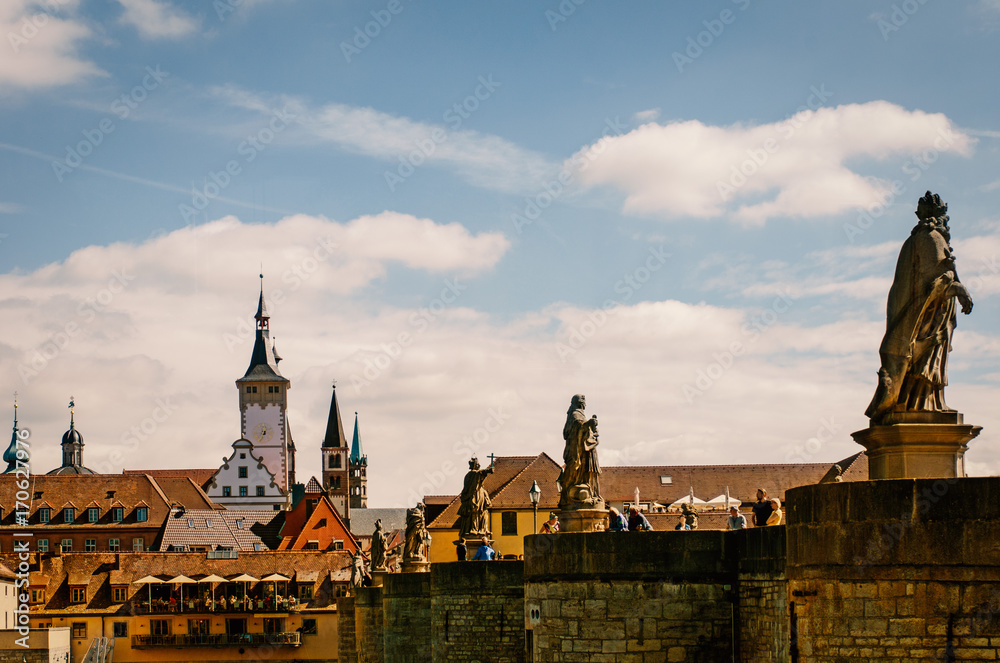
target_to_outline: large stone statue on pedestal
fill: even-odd
[[[407,510],[402,572],[429,571],[429,563],[426,556],[429,547],[430,537],[426,527],[424,502],[420,502],[413,508]]]
[[[386,565],[386,552],[387,536],[382,527],[381,519],[377,519],[375,523],[375,529],[372,535],[371,543],[369,552],[371,557],[371,567],[373,571],[385,571]]]
[[[491,532],[488,521],[488,510],[491,505],[489,494],[484,487],[485,478],[494,471],[492,465],[485,469],[480,469],[478,458],[472,458],[469,462],[469,471],[465,477],[463,489],[460,498],[461,503],[458,511],[459,519],[459,537],[467,540],[474,539],[480,539],[484,536],[491,537]]]
[[[584,412],[586,405],[585,395],[573,395],[563,431],[565,443],[563,458],[564,465],[557,481],[560,487],[560,531],[593,531],[602,529],[606,518],[605,503],[600,494],[599,478],[601,473],[597,455],[598,437],[598,424],[596,414],[588,419]]]
[[[974,305],[967,290],[959,280],[950,243],[947,208],[939,196],[928,191],[918,203],[916,214],[919,220],[902,246],[888,298],[886,332],[879,350],[881,365],[875,394],[866,411],[871,423],[869,428],[853,434],[853,438],[868,449],[870,478],[964,477],[964,454],[967,442],[977,436],[981,428],[964,425],[962,414],[946,406],[943,390],[947,384],[947,360],[956,323],[958,306],[967,315]]]

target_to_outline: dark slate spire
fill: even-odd
[[[355,420],[353,438],[349,461],[352,464],[366,464],[366,456],[363,451],[361,442],[357,412],[355,412]]]
[[[326,431],[322,447],[326,448],[333,447],[345,447],[346,443],[344,431],[338,403],[336,395],[336,385],[334,384]]]
[[[4,470],[3,474],[15,472],[17,465],[17,458],[16,454],[17,448],[17,443],[19,439],[19,432],[17,418],[17,401],[15,395],[14,406],[14,419],[12,436],[10,444],[2,456],[3,461],[7,463],[8,467]]]
[[[282,377],[278,369],[277,364],[269,334],[269,317],[264,299],[262,281],[263,277],[261,274],[261,289],[257,311],[255,315],[256,323],[255,341],[250,364],[243,378],[239,381],[274,381],[289,382],[286,378]]]

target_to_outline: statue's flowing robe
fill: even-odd
[[[598,443],[597,436],[591,427],[588,419],[582,409],[576,408],[568,413],[563,433],[566,442],[564,450],[564,467],[558,479],[561,490],[561,505],[568,502],[568,491],[573,487],[581,485],[589,485],[591,497],[596,498],[600,496],[599,481],[600,470],[596,450]]]
[[[407,509],[406,520],[404,556],[404,560],[420,560],[424,559],[423,551],[425,527],[423,511],[418,508]]]
[[[376,570],[384,570],[386,562],[386,535],[382,529],[376,529],[373,535],[370,550],[372,568]]]
[[[461,504],[458,511],[460,517],[459,526],[459,537],[466,538],[490,533],[487,518],[487,511],[491,505],[489,494],[483,486],[486,476],[492,471],[488,469],[470,470],[465,477],[463,490],[461,494]]]
[[[879,385],[866,413],[876,424],[891,410],[920,411],[943,411],[947,409],[943,394],[947,381],[946,362],[956,321],[956,303],[952,287],[957,280],[954,262],[947,238],[930,223],[921,223],[914,230],[901,249],[887,303],[887,329],[880,348],[881,369]]]

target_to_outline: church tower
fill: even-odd
[[[363,451],[360,436],[357,412],[355,413],[354,433],[349,460],[350,477],[349,481],[350,495],[350,509],[367,509],[367,495],[366,491],[367,477],[367,458]]]
[[[55,475],[94,474],[92,470],[83,465],[83,454],[84,440],[82,434],[75,427],[74,413],[75,403],[72,398],[69,405],[71,416],[70,428],[64,434],[62,438],[62,466],[52,470],[46,474]]]
[[[322,474],[323,488],[328,491],[330,500],[341,515],[345,520],[349,519],[349,480],[348,451],[336,391],[336,385],[334,385],[325,436],[321,447],[322,459]]]
[[[276,357],[269,327],[269,318],[263,293],[261,274],[261,289],[256,315],[255,341],[249,366],[244,376],[236,381],[241,415],[241,437],[252,442],[254,455],[262,460],[282,491],[289,495],[294,478],[294,448],[286,415],[287,409],[287,392],[290,387],[290,381],[281,375],[277,365],[280,358]]]

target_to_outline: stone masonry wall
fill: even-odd
[[[430,588],[431,573],[403,573],[387,575],[384,580],[383,595],[384,616],[383,618],[385,663],[430,663],[432,659],[431,607]]]
[[[784,526],[737,531],[727,534],[735,543],[738,570],[736,619],[738,627],[737,659],[748,663],[789,661],[790,628],[785,567],[786,532]]]
[[[792,634],[792,652],[813,663],[834,663],[853,660],[888,660],[906,663],[965,660],[996,660],[1000,644],[1000,522],[1000,478],[969,478],[875,481],[808,486],[788,492],[786,506],[795,516],[788,528],[788,590],[796,627]]]
[[[341,663],[358,663],[357,650],[355,639],[355,597],[337,597],[338,637],[338,658]]]
[[[734,648],[734,593],[735,569],[724,531],[669,531],[622,533],[578,533],[528,537],[525,549],[525,619],[532,645],[533,661],[579,663],[715,662],[732,660]]]
[[[356,658],[357,663],[385,663],[383,635],[384,628],[383,591],[382,587],[357,588],[354,599]]]
[[[525,650],[523,561],[505,561],[501,562],[458,562],[433,564],[431,574],[431,629],[433,636],[433,663],[523,663],[526,659]]]

